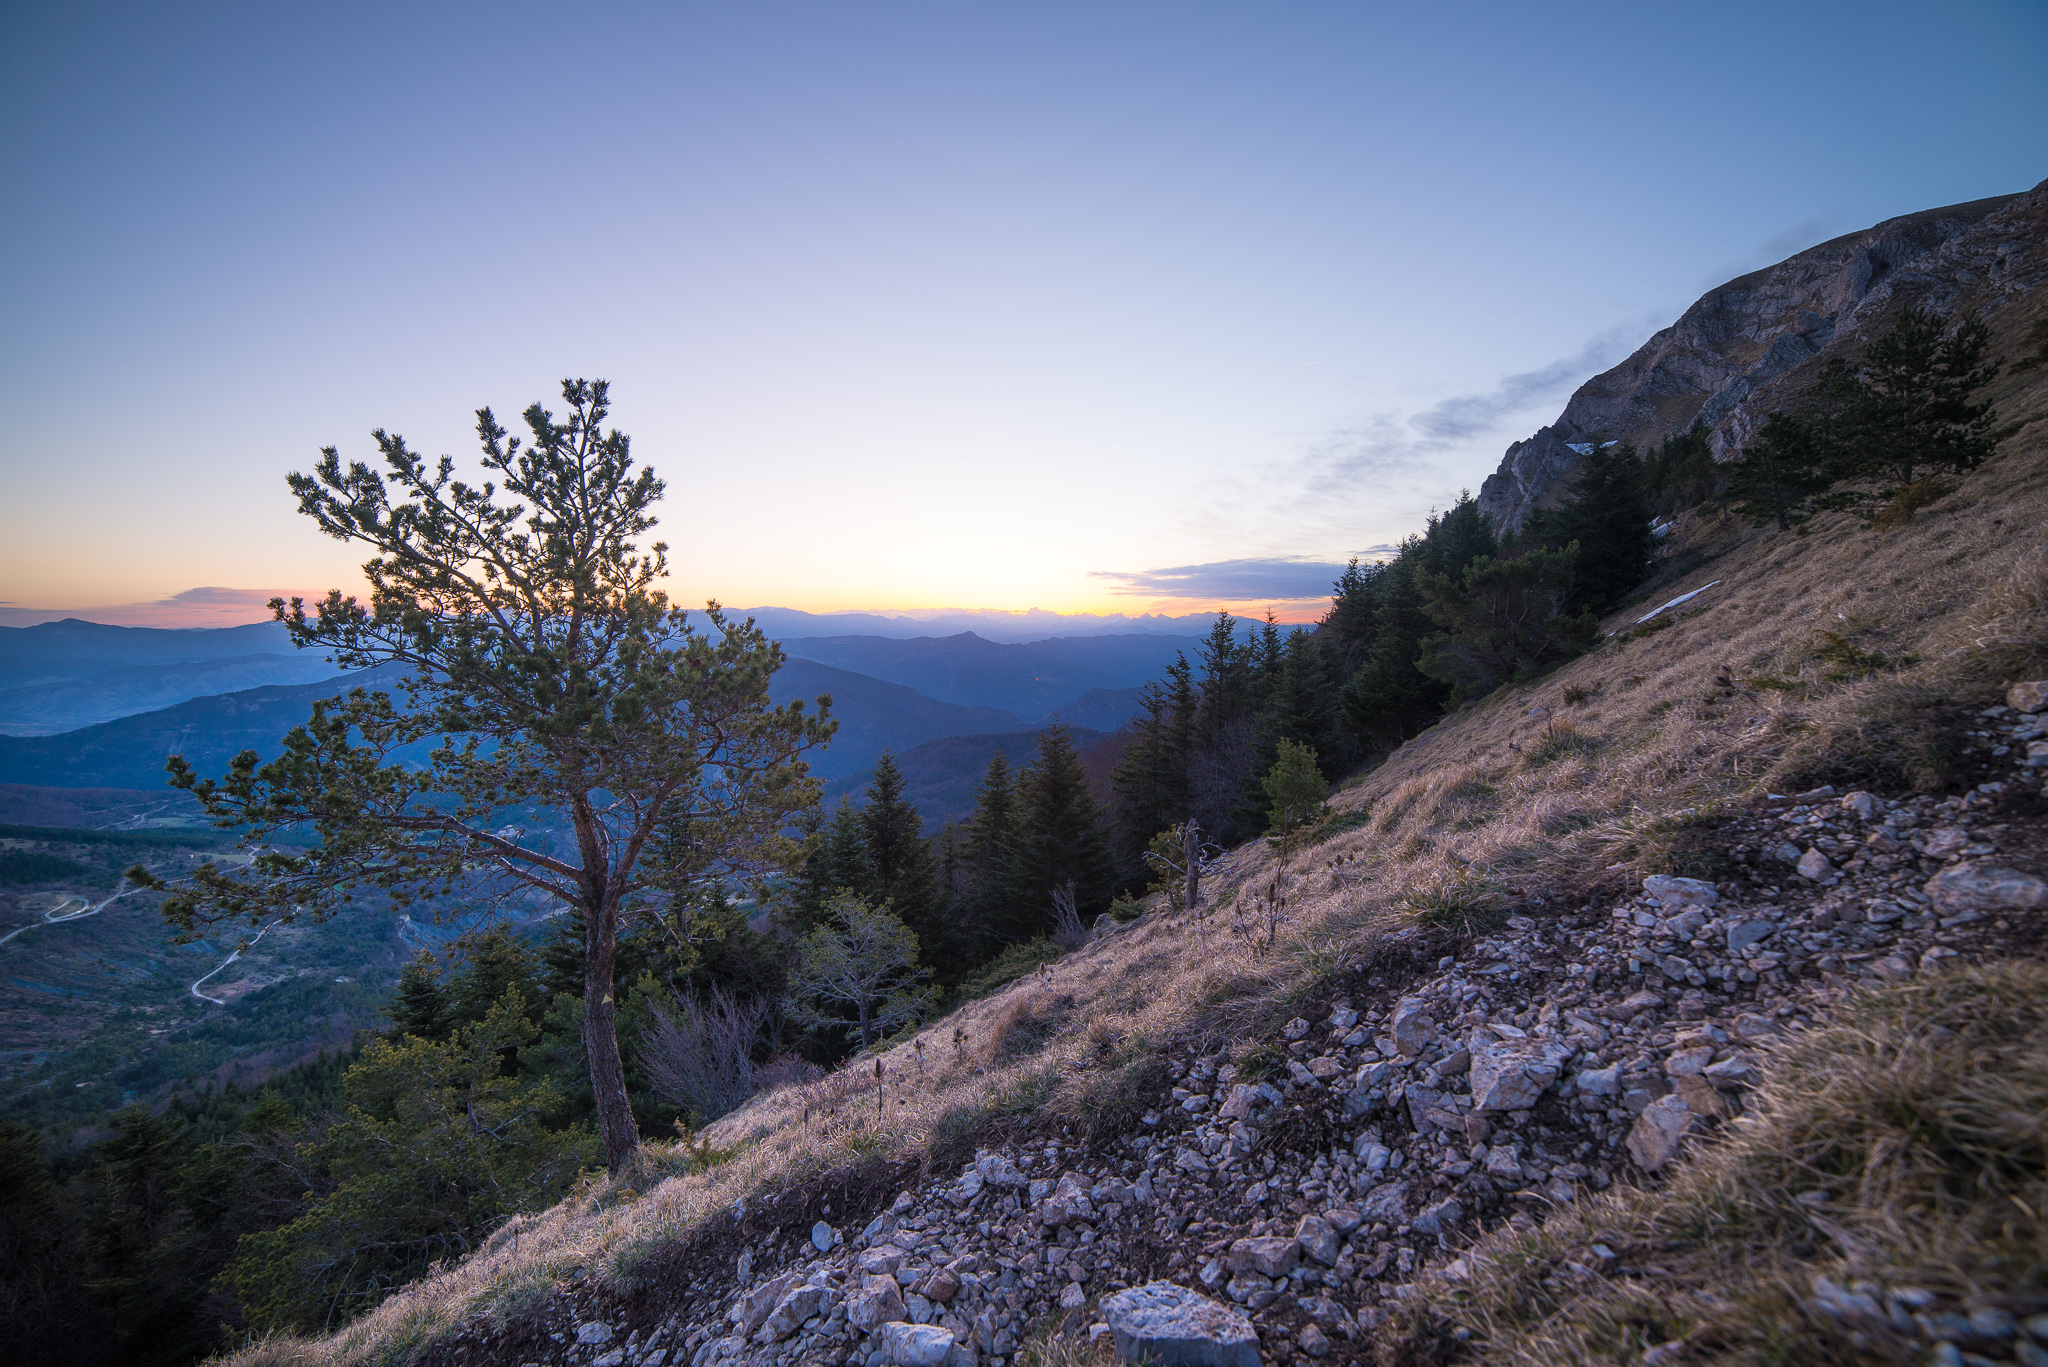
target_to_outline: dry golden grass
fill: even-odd
[[[2048,965],[2013,963],[1974,967],[1857,995],[1839,1006],[1830,1024],[1776,1049],[1768,1077],[1741,1118],[1659,1190],[1620,1188],[1560,1210],[1535,1230],[1502,1230],[1468,1254],[1469,1281],[1426,1280],[1386,1356],[1418,1363],[1464,1355],[1514,1367],[1564,1363],[1639,1365],[1647,1348],[1678,1339],[1688,1344],[1684,1361],[1730,1364],[1904,1364],[1925,1358],[1924,1346],[1827,1313],[1812,1304],[1820,1277],[1884,1303],[1886,1291],[1908,1288],[1934,1293],[1945,1311],[1996,1307],[2023,1318],[2048,1306]],[[1458,1326],[1472,1337],[1453,1348]]]
[[[1942,767],[1941,737],[1916,731],[1929,703],[1986,699],[2009,678],[2048,672],[2048,422],[2033,421],[1955,491],[1890,532],[1865,531],[1847,516],[1816,520],[1802,537],[1697,514],[1680,523],[1669,570],[1609,624],[1610,641],[1537,683],[1507,687],[1420,735],[1332,800],[1345,829],[1288,857],[1258,842],[1232,853],[1196,914],[1159,910],[924,1028],[922,1054],[905,1038],[817,1083],[764,1095],[708,1129],[705,1139],[737,1155],[705,1172],[679,1147],[650,1143],[642,1168],[505,1227],[479,1254],[402,1291],[361,1321],[327,1340],[274,1339],[234,1355],[235,1365],[399,1362],[473,1313],[518,1305],[581,1268],[598,1286],[628,1289],[664,1244],[741,1196],[789,1187],[852,1162],[928,1155],[990,1119],[1048,1108],[1094,1131],[1120,1123],[1163,1047],[1198,1035],[1211,1043],[1253,1038],[1279,1022],[1319,981],[1419,920],[1449,925],[1480,915],[1505,892],[1540,890],[1609,865],[1635,876],[1661,869],[1683,814],[1822,776],[1875,783],[1930,781]],[[2048,416],[2048,387],[2038,372],[1998,393],[2006,421]],[[1718,579],[1722,582],[1651,634],[1624,630],[1655,604]],[[1844,678],[1830,632],[1863,659],[1895,662]],[[1999,336],[2030,323],[2014,309],[2000,319]],[[887,1070],[878,1105],[874,1058]]]

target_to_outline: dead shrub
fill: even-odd
[[[746,1002],[715,986],[706,998],[679,997],[674,1010],[657,1006],[641,1031],[638,1054],[639,1063],[654,1090],[665,1099],[688,1112],[699,1127],[732,1111],[756,1093],[759,1087],[753,1053],[768,1015],[764,1003]]]

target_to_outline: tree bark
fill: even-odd
[[[638,1147],[637,1124],[632,1113],[617,1036],[617,1004],[615,999],[616,905],[605,902],[584,908],[586,936],[584,1039],[605,1162],[615,1175],[634,1157]]]

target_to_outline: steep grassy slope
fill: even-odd
[[[1432,728],[1338,794],[1330,834],[1307,854],[1286,861],[1261,844],[1234,851],[1213,880],[1203,916],[1160,913],[1053,963],[1041,978],[972,1004],[818,1085],[763,1095],[709,1131],[720,1152],[651,1145],[643,1168],[509,1227],[478,1255],[399,1294],[360,1324],[317,1344],[276,1339],[243,1355],[242,1363],[493,1360],[567,1361],[575,1321],[688,1322],[721,1334],[736,1252],[794,1257],[813,1218],[853,1233],[900,1188],[930,1194],[983,1144],[1114,1166],[1155,1119],[1179,1106],[1166,1070],[1227,1056],[1255,1078],[1285,1057],[1281,1021],[1330,1011],[1337,993],[1378,1012],[1481,941],[1541,940],[1538,922],[1505,920],[1505,908],[1609,901],[1648,873],[1691,872],[1688,834],[1703,820],[1823,779],[1903,795],[1955,791],[1985,775],[1973,718],[2010,680],[2048,675],[2048,393],[2038,369],[2001,380],[1997,395],[2010,431],[1998,457],[1947,498],[1889,532],[1824,517],[1798,536],[1696,515],[1678,529],[1660,577],[1609,622],[1602,647],[1533,684],[1510,687]],[[1549,1360],[1479,1336],[1427,1344],[1356,1305],[1342,1358]],[[1138,1269],[1183,1279],[1230,1240],[1237,1216],[1215,1207],[1193,1225],[1168,1221],[1130,1236]],[[1298,1106],[1268,1129],[1269,1153],[1312,1156],[1332,1145],[1330,1121]],[[1644,1179],[1643,1219],[1677,1218],[1713,1179],[1681,1166],[1668,1189]],[[1697,1268],[1740,1255],[1724,1234],[1693,1220]],[[1997,341],[2012,356],[2043,305],[2001,314]],[[1818,1020],[1829,1003],[1818,971],[1787,989]],[[1576,1342],[1569,1308],[1545,1324],[1546,1343]],[[1657,603],[1713,584],[1686,605],[1635,625]],[[1427,1324],[1433,1296],[1450,1294],[1425,1276],[1413,1293]],[[1796,1336],[1772,1361],[1816,1361]],[[1540,1223],[1541,1204],[1507,1227],[1517,1236]],[[1622,1338],[1619,1358],[1642,1361],[1640,1341]],[[1045,1346],[1043,1362],[1085,1351]],[[876,1094],[876,1061],[892,1081]]]

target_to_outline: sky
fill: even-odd
[[[1744,4],[968,3],[121,5],[12,1],[0,9],[0,397],[0,624],[69,617],[167,626],[256,621],[271,594],[356,587],[361,552],[318,536],[283,483],[328,444],[368,459],[376,426],[467,462],[476,407],[508,419],[573,375],[611,381],[615,422],[669,484],[661,514],[677,600],[835,610],[1239,611],[1311,618],[1344,559],[1381,553],[1492,470],[1504,450],[1716,283],[1892,215],[2029,188],[2048,174],[2048,7],[2038,2]]]

